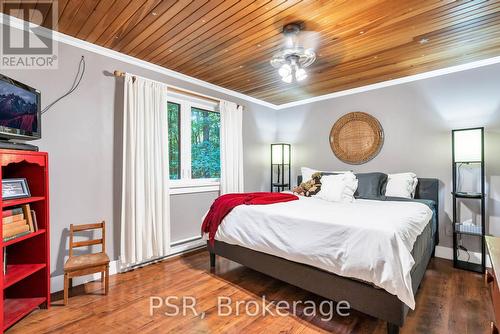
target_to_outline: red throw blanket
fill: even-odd
[[[233,208],[239,205],[260,205],[271,204],[296,200],[298,200],[297,196],[290,194],[263,192],[255,192],[253,193],[248,193],[226,194],[219,197],[215,200],[205,218],[202,225],[202,232],[209,234],[209,240],[211,245],[214,245],[214,238],[218,228],[225,216],[230,213]]]

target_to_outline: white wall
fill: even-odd
[[[487,215],[491,233],[500,235],[500,64],[485,67],[356,94],[285,109],[278,112],[278,140],[292,144],[293,154],[294,178],[300,166],[309,166],[314,168],[340,170],[350,169],[361,172],[372,171],[392,172],[413,171],[422,177],[435,177],[441,181],[441,245],[451,246],[450,224],[452,215],[451,206],[451,129],[476,126],[486,126],[485,149],[487,182],[489,195]],[[375,116],[384,128],[385,140],[382,150],[375,159],[359,166],[345,164],[336,158],[329,146],[329,134],[332,126],[339,117],[351,111],[363,111]]]

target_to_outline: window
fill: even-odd
[[[191,109],[191,176],[193,179],[206,178],[220,178],[220,141],[219,137],[220,115],[221,114],[193,107]]]
[[[168,102],[168,130],[169,152],[169,167],[170,179],[175,180],[181,178],[181,168],[180,161],[181,155],[180,148],[181,150],[180,141],[180,104]]]
[[[171,188],[212,187],[210,191],[218,189],[220,174],[220,115],[217,109],[217,104],[199,99],[169,92],[168,101],[168,110],[169,160],[170,164],[169,168],[171,184]]]

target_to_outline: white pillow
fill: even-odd
[[[335,175],[326,175],[322,176],[321,181],[321,189],[316,195],[317,197],[328,201],[337,202],[354,202],[354,194],[357,189],[358,181],[355,175],[351,172],[347,172],[347,173]]]
[[[418,183],[418,179],[415,173],[407,172],[409,173],[388,174],[388,180],[387,182],[385,196],[410,198],[411,199],[414,197],[416,188]]]
[[[301,173],[303,182],[305,182],[311,179],[312,179],[312,175],[317,172],[328,173],[332,173],[341,174],[349,172],[347,171],[324,171],[316,170],[311,168],[305,167],[301,167]]]

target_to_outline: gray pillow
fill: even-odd
[[[366,199],[370,199],[381,200],[385,197],[383,194],[382,189],[387,181],[388,175],[383,173],[377,172],[371,173],[361,173],[355,174],[358,181],[358,187],[354,195],[355,198]]]

